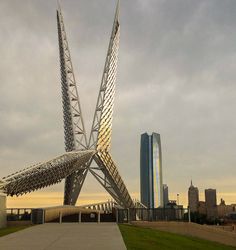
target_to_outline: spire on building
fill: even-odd
[[[196,212],[198,211],[199,201],[199,193],[198,188],[193,186],[193,183],[191,178],[191,184],[188,190],[188,201],[189,207],[191,212]]]

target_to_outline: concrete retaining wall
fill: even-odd
[[[0,193],[0,228],[2,228],[6,227],[7,223],[6,216],[6,195],[1,193]]]

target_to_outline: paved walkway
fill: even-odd
[[[34,226],[23,230],[0,238],[0,249],[9,250],[70,250],[78,249],[81,250],[93,249],[100,250],[100,249],[105,250],[125,250],[126,248],[121,234],[118,227],[116,223],[80,223],[64,223],[60,224],[54,223],[49,223],[51,224],[46,224]]]

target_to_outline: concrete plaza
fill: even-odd
[[[87,249],[120,250],[126,249],[122,236],[116,223],[61,223],[63,224],[55,223],[49,223],[30,227],[26,229],[0,238],[0,249],[9,250],[50,250],[71,250],[78,249],[82,250]]]

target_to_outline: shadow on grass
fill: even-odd
[[[16,232],[27,228],[31,226],[28,225],[26,226],[21,226],[9,227],[0,229],[0,237]]]
[[[153,250],[151,249],[160,250],[217,250],[231,250],[236,249],[236,247],[232,247],[209,241],[192,237],[186,236],[160,231],[154,229],[142,228],[136,226],[120,224],[119,227],[125,243],[128,250],[133,250],[131,249],[140,250],[144,249]]]

